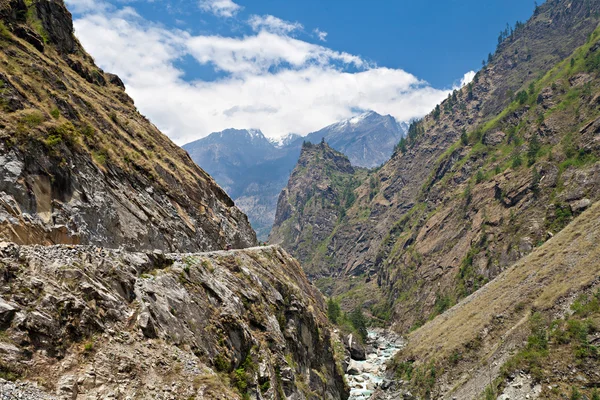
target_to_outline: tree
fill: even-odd
[[[539,194],[540,189],[539,186],[541,180],[541,176],[537,169],[535,168],[534,168],[532,173],[532,177],[531,190],[536,198]]]
[[[329,298],[328,303],[328,317],[331,322],[335,324],[337,324],[341,315],[341,311],[339,303],[336,302],[333,298]]]
[[[439,120],[441,113],[441,109],[439,105],[440,104],[438,104],[435,109],[433,113],[433,116],[435,120]]]
[[[479,169],[476,176],[476,182],[477,184],[482,183],[485,177],[481,169]]]
[[[362,339],[364,341],[366,340],[368,335],[367,328],[367,322],[365,316],[363,315],[362,308],[356,307],[349,316],[349,319],[354,328],[356,329],[357,333]]]
[[[516,101],[518,101],[521,105],[525,104],[528,100],[529,97],[526,91],[522,90],[523,91],[518,92],[516,96]]]
[[[464,146],[468,145],[469,139],[468,141],[468,136],[465,128],[464,127],[461,133],[461,142],[463,146]]]
[[[570,63],[571,68],[573,68],[575,65],[575,59],[573,58],[571,58]]]
[[[487,63],[490,64],[493,60],[493,55],[490,53],[489,52],[488,57]]]
[[[396,147],[396,150],[402,152],[400,153],[405,153],[407,149],[407,142],[406,138],[402,137]]]
[[[541,145],[537,136],[537,135],[534,134],[529,143],[528,151],[527,156],[528,154],[528,164],[529,166],[533,165],[536,161],[537,156],[541,148]]]

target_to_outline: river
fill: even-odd
[[[358,361],[352,360],[349,366],[346,376],[349,385],[351,389],[350,400],[365,400],[370,398],[378,386],[384,381],[387,362],[400,350],[404,347],[405,342],[400,336],[382,329],[374,329],[368,331],[368,337],[366,345],[367,355],[367,361]]]

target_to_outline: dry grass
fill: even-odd
[[[193,163],[186,153],[172,142],[141,114],[122,89],[107,82],[105,86],[90,83],[70,68],[65,59],[50,45],[46,46],[44,53],[40,53],[29,44],[9,33],[9,37],[0,37],[0,71],[25,98],[23,102],[25,110],[21,112],[0,114],[0,121],[11,139],[24,143],[29,140],[46,141],[52,129],[72,122],[76,132],[75,145],[77,151],[87,153],[103,171],[110,165],[131,173],[144,175],[169,192],[176,190],[173,181],[194,192],[200,191],[199,185],[212,181],[211,177]],[[91,73],[100,73],[90,57],[82,48],[77,53],[68,55],[71,60],[78,62]],[[67,102],[77,115],[77,120],[61,113],[55,118],[57,106],[55,98]],[[20,116],[35,112],[43,118],[35,127],[18,120]]]
[[[576,293],[591,285],[600,275],[600,203],[596,203],[561,232],[538,249],[501,274],[497,278],[444,314],[436,318],[411,334],[409,338],[409,345],[401,356],[409,358],[413,357],[422,362],[433,360],[443,360],[455,351],[460,351],[465,345],[487,335],[486,342],[491,343],[504,340],[516,323],[533,309],[540,310],[550,309],[563,297],[571,293]],[[505,322],[499,325],[493,320],[501,314]],[[489,350],[496,346],[490,345]]]

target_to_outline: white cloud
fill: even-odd
[[[253,15],[249,18],[248,22],[252,29],[257,32],[263,30],[274,33],[282,35],[288,34],[294,31],[301,30],[303,29],[303,25],[297,22],[289,22],[278,18],[271,15],[265,15],[263,16]]]
[[[266,73],[274,67],[283,66],[294,68],[303,68],[310,64],[325,66],[335,62],[339,62],[360,67],[365,64],[361,58],[350,54],[337,52],[324,47],[313,44],[284,35],[279,35],[261,30],[258,34],[241,38],[232,38],[216,36],[197,36],[189,38],[186,42],[189,53],[193,56],[202,64],[211,64],[220,70],[235,74],[259,74]]]
[[[314,32],[317,36],[319,40],[325,42],[328,35],[328,33],[324,31],[319,30],[321,29],[316,28],[314,31]]]
[[[465,74],[461,80],[460,85],[460,87],[463,87],[467,85],[472,82],[476,74],[476,72],[474,71],[470,71],[466,73]]]
[[[200,8],[204,11],[210,12],[218,16],[231,18],[238,12],[243,8],[231,0],[199,0],[199,4]]]
[[[99,0],[64,0],[70,11],[77,13],[85,13],[93,11],[96,12],[104,12],[110,6],[103,1]]]
[[[286,34],[261,30],[252,36],[234,37],[192,35],[182,30],[168,29],[151,23],[125,8],[119,12],[84,15],[75,21],[77,36],[103,69],[120,75],[140,110],[177,143],[182,144],[227,128],[258,128],[273,139],[293,132],[306,134],[343,119],[353,116],[356,110],[373,110],[383,114],[390,114],[403,121],[422,116],[448,95],[450,91],[434,89],[413,75],[401,70],[377,67],[356,56],[293,38]],[[177,66],[181,58],[193,56],[199,63],[220,70],[223,76],[215,81],[186,80],[184,71]]]

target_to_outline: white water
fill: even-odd
[[[395,334],[389,333],[382,330],[372,330],[368,332],[367,347],[367,361],[352,361],[349,368],[353,368],[359,371],[359,375],[346,375],[351,391],[349,400],[364,400],[369,399],[376,389],[383,381],[385,376],[386,364],[404,345],[403,340]]]

